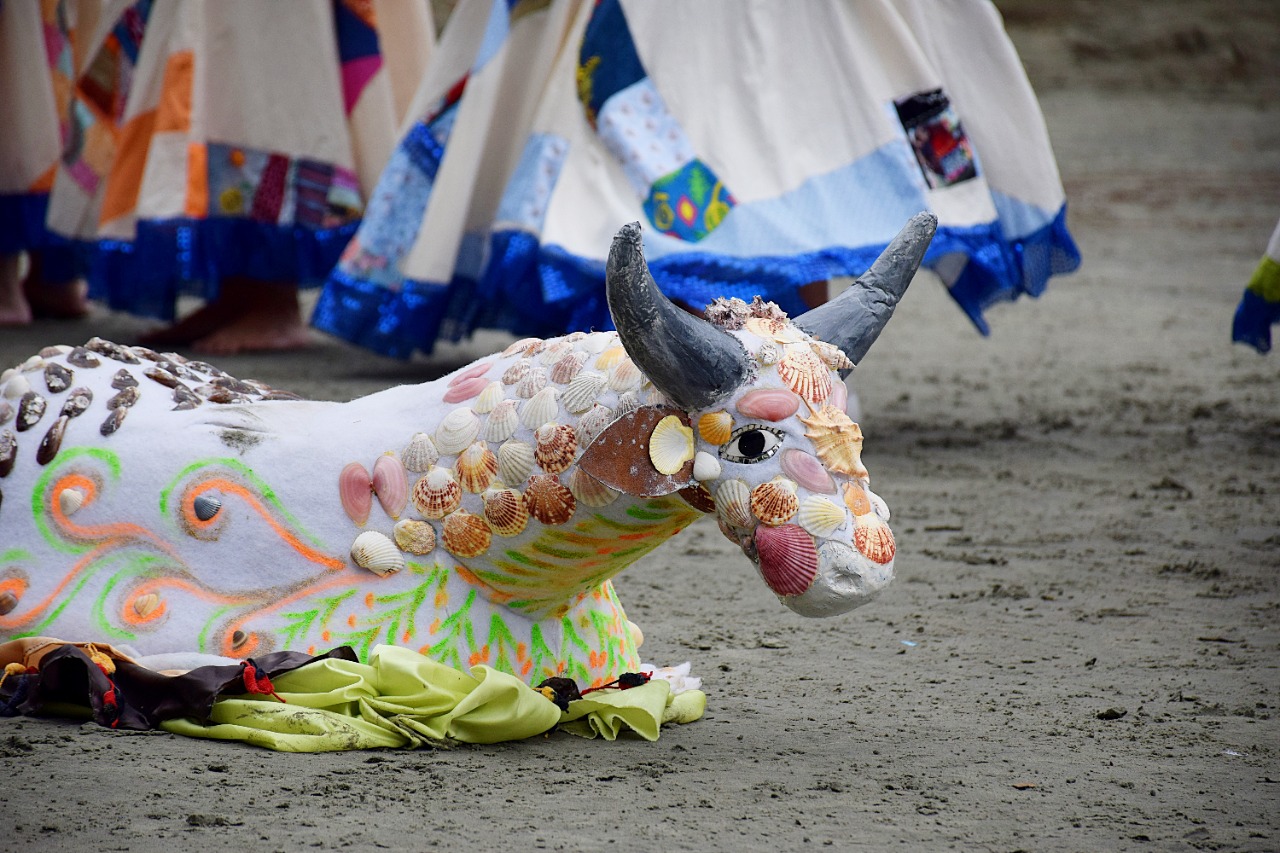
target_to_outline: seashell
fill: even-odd
[[[86,499],[86,495],[82,490],[74,488],[65,488],[60,491],[58,495],[59,508],[64,516],[71,516],[82,507]]]
[[[544,424],[555,420],[559,413],[558,392],[554,387],[545,387],[528,400],[521,409],[520,418],[521,424],[531,429],[536,429]]]
[[[459,484],[466,492],[481,493],[488,488],[499,470],[497,457],[484,442],[475,442],[458,455],[456,463],[456,476]]]
[[[620,418],[640,408],[641,404],[639,397],[634,391],[619,394],[615,407],[615,416]]]
[[[85,348],[89,350],[117,361],[132,364],[140,363],[138,358],[127,348],[113,342],[107,341],[99,337],[93,337],[85,344]]]
[[[45,413],[47,406],[46,399],[34,391],[27,391],[21,398],[18,407],[15,427],[18,432],[23,432],[35,426]]]
[[[588,336],[588,333],[581,331],[576,331],[565,336],[564,340],[571,343],[576,343],[584,339]]]
[[[350,554],[355,564],[383,577],[404,569],[406,564],[403,556],[392,540],[383,533],[376,531],[365,531],[358,535],[351,546]]]
[[[173,407],[173,411],[194,409],[200,405],[202,401],[200,397],[186,387],[184,386],[173,389],[172,398],[176,405]],[[207,398],[212,402],[224,404],[244,402],[249,402],[248,398],[223,389],[217,389]]]
[[[12,612],[17,606],[19,602],[18,597],[11,592],[7,591],[0,595],[0,616],[6,615]]]
[[[718,515],[723,522],[733,527],[748,528],[755,526],[755,521],[751,513],[751,490],[747,483],[739,479],[732,479],[721,484],[714,495]]]
[[[0,426],[7,423],[14,417],[14,408],[10,402],[6,400],[0,400]]]
[[[182,384],[179,378],[173,374],[159,367],[150,367],[143,371],[144,375],[153,380],[166,387],[175,388]]]
[[[483,497],[484,505],[484,516],[493,532],[505,537],[516,536],[524,530],[528,523],[529,511],[523,496],[519,491],[509,488],[494,488],[485,492]]]
[[[419,432],[412,436],[409,442],[401,453],[401,460],[407,471],[419,473],[428,471],[439,459],[439,453],[431,437],[425,433]]]
[[[639,388],[644,377],[639,369],[630,358],[625,358],[611,368],[608,382],[610,389],[619,392],[631,391]]]
[[[849,419],[846,413],[828,404],[809,418],[799,417],[800,421],[809,428],[805,434],[812,442],[825,468],[829,471],[857,478],[865,478],[869,476],[860,459],[863,439],[860,427]]]
[[[699,482],[678,490],[677,494],[688,504],[695,509],[705,514],[716,513],[716,504],[714,498],[706,487]]]
[[[600,332],[588,335],[581,343],[581,349],[592,355],[597,355],[614,345],[618,343],[619,339],[616,332]]]
[[[413,502],[418,512],[427,519],[440,519],[457,509],[461,503],[462,490],[449,468],[434,467],[415,484],[412,495]]]
[[[813,406],[820,404],[828,398],[832,389],[831,371],[812,351],[793,349],[780,360],[777,367],[779,377],[794,391]]]
[[[242,394],[233,391],[227,388],[216,387],[206,398],[211,402],[219,404],[230,404],[248,402],[249,398]],[[200,398],[184,386],[173,389],[173,398],[181,408],[193,407],[199,404]]]
[[[597,508],[607,506],[617,499],[620,493],[588,474],[580,468],[576,468],[570,476],[568,488],[578,502],[586,506]]]
[[[508,357],[517,353],[525,353],[526,350],[534,347],[538,347],[542,344],[542,340],[538,338],[524,338],[513,343],[506,348],[502,353],[502,357]]]
[[[60,448],[69,418],[68,416],[64,415],[57,418],[43,437],[37,449],[36,459],[38,464],[45,465],[52,461]]]
[[[214,377],[218,377],[226,375],[220,369],[206,362],[194,360],[187,362],[186,367],[195,372],[204,374]],[[249,383],[252,384],[264,393],[273,389],[264,384],[253,380],[245,380]],[[138,348],[134,347],[135,354],[142,354],[137,352]]]
[[[523,378],[533,365],[531,359],[527,358],[521,358],[510,365],[504,373],[502,377],[502,381],[504,385],[515,385]]]
[[[233,649],[238,649],[246,643],[249,637],[243,630],[237,630],[232,633],[231,642]]]
[[[135,599],[132,605],[132,608],[137,616],[144,619],[156,612],[160,604],[160,597],[155,593],[147,593]]]
[[[435,433],[435,446],[441,455],[454,455],[467,447],[477,438],[480,428],[480,419],[470,408],[462,407],[453,410],[440,422]]]
[[[855,518],[872,512],[873,507],[864,489],[858,483],[845,483],[843,487],[843,502]]]
[[[886,565],[893,560],[896,550],[896,545],[890,528],[876,515],[868,514],[857,518],[854,533],[854,542],[859,552],[877,564]]]
[[[463,558],[477,557],[487,551],[492,540],[492,533],[484,517],[460,510],[448,516],[444,522],[441,537],[445,549],[455,556]]]
[[[566,409],[572,414],[580,414],[586,411],[598,401],[608,384],[608,380],[604,375],[591,371],[583,371],[573,378],[563,392],[563,401]]]
[[[17,449],[17,437],[11,430],[0,430],[0,478],[7,476],[12,470],[15,464]]]
[[[789,524],[776,527],[757,527],[754,538],[761,573],[767,585],[777,594],[783,596],[800,595],[810,588],[818,574],[818,554],[812,538],[804,529],[796,525]]]
[[[436,547],[436,535],[432,526],[428,522],[408,519],[402,519],[396,523],[393,529],[393,537],[395,542],[402,550],[415,555],[424,555],[430,553]]]
[[[65,354],[71,351],[71,347],[67,345],[50,345],[42,348],[39,353],[40,356],[47,359],[54,358]]]
[[[203,522],[211,520],[221,509],[222,503],[219,499],[207,494],[200,494],[193,499],[193,511],[198,520]]]
[[[643,645],[644,637],[642,630],[633,622],[627,619],[627,630],[637,650]]]
[[[131,386],[122,389],[107,401],[107,407],[110,409],[119,409],[132,407],[140,399],[140,392],[139,388],[135,386]]]
[[[846,521],[848,514],[845,507],[827,498],[819,496],[807,497],[801,504],[797,516],[798,523],[808,532],[815,537],[828,538]]]
[[[812,340],[809,343],[814,354],[831,370],[851,370],[855,365],[838,346],[822,341]]]
[[[708,412],[700,416],[697,423],[699,434],[703,441],[716,446],[722,445],[728,442],[731,437],[733,428],[733,418],[727,411]]]
[[[576,500],[571,491],[559,482],[557,476],[546,474],[529,476],[525,489],[524,496],[532,516],[542,523],[548,525],[559,525],[568,521],[576,509]]]
[[[649,439],[648,451],[651,462],[660,473],[667,476],[673,475],[682,469],[686,463],[693,459],[695,454],[693,433],[692,429],[681,422],[680,418],[673,415],[668,415],[660,420],[654,427]]]
[[[759,364],[764,367],[769,367],[775,365],[778,361],[781,355],[778,347],[772,343],[764,343],[756,352],[755,357]]]
[[[567,354],[571,353],[573,348],[572,344],[564,340],[559,340],[548,343],[539,355],[539,360],[544,364],[550,366],[554,365],[563,357]]]
[[[704,451],[700,451],[694,456],[693,478],[700,483],[711,481],[719,478],[722,472],[722,467],[717,457]]]
[[[341,504],[348,517],[358,525],[366,523],[370,514],[372,503],[371,476],[365,467],[359,462],[350,462],[341,471],[339,477],[339,495]]]
[[[137,387],[138,381],[127,368],[122,368],[114,374],[110,384],[113,389],[121,390],[127,387]]]
[[[785,420],[798,412],[801,400],[797,395],[785,389],[772,388],[751,390],[737,401],[736,407],[738,414],[745,417],[775,422]]]
[[[493,361],[488,361],[472,365],[458,372],[448,380],[446,387],[453,388],[462,383],[476,378],[483,377],[493,365]]]
[[[45,361],[43,357],[37,354],[29,357],[18,367],[21,372],[33,372],[44,369]]]
[[[164,360],[163,356],[151,349],[144,346],[136,345],[130,348],[132,352],[141,359],[145,359],[155,362],[159,362]]]
[[[561,357],[552,367],[550,375],[551,380],[559,384],[568,384],[580,373],[588,357],[587,353],[579,352],[569,352]]]
[[[409,487],[406,470],[399,458],[391,454],[383,454],[376,459],[372,470],[371,483],[373,491],[385,512],[393,519],[399,518],[408,502]]]
[[[783,451],[780,466],[783,472],[800,486],[810,491],[829,494],[835,493],[836,485],[829,473],[815,457],[802,450],[791,448]]]
[[[889,508],[885,501],[868,487],[864,487],[867,497],[871,504],[873,511],[884,521],[889,521],[891,516]]]
[[[9,399],[18,399],[31,392],[30,382],[21,373],[12,373],[4,384],[4,396]]]
[[[73,366],[84,368],[91,368],[100,366],[100,360],[83,347],[74,347],[66,356],[66,361]]]
[[[70,392],[63,405],[60,414],[68,418],[77,417],[85,412],[93,401],[93,393],[88,387],[77,387]]]
[[[250,395],[262,392],[262,383],[250,381],[242,381],[227,375],[222,375],[211,380],[210,384],[239,394]],[[162,366],[176,376],[198,382],[200,377],[182,365],[166,361]]]
[[[827,399],[827,404],[841,410],[847,410],[848,394],[848,388],[843,381],[833,381],[831,396]]]
[[[547,474],[557,474],[568,469],[573,463],[577,449],[577,441],[574,429],[566,424],[546,423],[535,431],[536,448],[535,453],[535,461]]]
[[[516,440],[509,440],[500,446],[498,452],[498,473],[504,483],[523,483],[532,471],[535,459],[535,453],[533,447],[526,443]]]
[[[127,407],[121,407],[113,410],[102,423],[99,428],[100,434],[105,437],[114,434],[121,426],[129,410]]]
[[[490,383],[482,377],[477,377],[464,380],[448,388],[443,397],[443,402],[449,404],[462,402],[478,396]]]
[[[645,395],[644,404],[648,406],[672,406],[671,401],[658,389],[654,387],[650,387]]]
[[[486,414],[492,411],[505,397],[504,387],[501,382],[495,380],[489,382],[481,392],[472,407],[475,412],[481,414]]]
[[[516,392],[519,397],[529,399],[546,387],[549,381],[549,375],[546,368],[536,365],[529,368],[516,384]]]
[[[771,340],[789,325],[788,319],[773,317],[753,317],[745,321],[744,327],[754,334],[767,340]]]
[[[613,367],[627,357],[625,348],[621,346],[613,346],[601,353],[597,358],[594,364],[595,369],[602,372],[607,372]]]
[[[590,444],[603,429],[613,422],[615,418],[611,409],[599,404],[595,404],[579,418],[575,433],[580,447],[585,447]]]
[[[506,440],[512,436],[519,425],[519,418],[517,414],[518,401],[511,399],[507,399],[498,403],[490,414],[482,434],[484,439],[491,442],[499,443]]]
[[[797,512],[799,505],[795,483],[785,478],[779,477],[757,486],[751,491],[750,507],[752,514],[764,524],[770,526],[780,526],[790,520]]]
[[[65,391],[71,385],[74,375],[72,370],[54,362],[49,362],[44,368],[44,379],[49,392],[55,394]]]

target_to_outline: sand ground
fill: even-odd
[[[693,661],[710,698],[704,721],[664,732],[660,741],[586,742],[564,734],[503,746],[434,751],[297,756],[156,734],[121,734],[68,721],[0,720],[0,850],[168,850],[210,845],[232,849],[543,849],[1280,850],[1280,516],[1280,361],[1229,343],[1230,314],[1280,212],[1280,12],[1275,2],[1012,0],[1000,4],[1042,100],[1070,198],[1070,221],[1086,259],[1079,274],[1055,281],[1042,299],[992,310],[993,338],[980,339],[934,281],[921,277],[858,374],[867,440],[865,459],[894,513],[900,579],[880,600],[846,617],[810,622],[783,609],[711,523],[705,521],[618,578],[622,599],[647,636],[646,657],[657,662]],[[425,380],[489,350],[501,338],[488,336],[403,366],[326,342],[306,356],[230,358],[226,368],[315,396],[342,400],[395,383]],[[14,363],[44,344],[101,335],[127,341],[138,321],[102,314],[88,321],[0,331],[0,363]]]

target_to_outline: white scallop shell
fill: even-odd
[[[650,387],[645,393],[644,401],[645,405],[654,406],[667,406],[672,404],[661,391],[654,387]]]
[[[430,436],[425,433],[419,432],[414,435],[401,454],[401,460],[405,468],[409,471],[419,473],[429,470],[439,459],[439,453]]]
[[[596,372],[583,370],[568,384],[563,393],[563,399],[566,409],[573,414],[583,413],[596,403],[608,384],[608,379],[603,375]]]
[[[642,405],[638,394],[634,391],[629,391],[619,395],[616,404],[615,411],[616,416],[620,417],[638,409]]]
[[[380,576],[385,576],[404,569],[406,564],[403,556],[393,541],[384,534],[377,531],[366,531],[357,536],[351,547],[351,557],[356,564]]]
[[[615,420],[612,410],[605,406],[596,403],[592,408],[580,417],[575,431],[579,446],[585,448],[607,426]]]
[[[486,386],[473,404],[473,410],[480,414],[486,414],[492,411],[505,397],[505,392],[502,383],[495,380]]]
[[[499,477],[503,483],[520,484],[524,482],[532,471],[535,460],[535,451],[532,445],[516,440],[509,440],[500,446],[498,453]]]
[[[548,370],[544,367],[535,365],[529,368],[516,384],[516,392],[519,397],[529,399],[546,387],[549,381]]]
[[[513,385],[520,381],[532,366],[532,360],[528,358],[521,358],[511,364],[504,373],[501,381],[506,385]]]
[[[478,436],[480,428],[480,419],[469,407],[461,407],[452,411],[440,422],[435,434],[435,444],[441,455],[454,455],[469,446]]]
[[[674,415],[668,415],[660,420],[655,426],[650,436],[648,449],[651,462],[660,473],[669,476],[676,473],[695,456],[695,449],[693,431]]]
[[[747,483],[738,479],[731,479],[722,484],[715,493],[717,513],[724,522],[737,528],[751,528],[756,524],[750,508],[751,490]]]
[[[797,518],[801,527],[815,537],[828,538],[845,523],[848,514],[845,507],[827,498],[819,496],[810,496],[801,502]]]
[[[544,350],[539,354],[538,358],[544,364],[549,366],[553,365],[573,349],[572,344],[563,340],[559,340],[547,344]]]
[[[565,386],[574,379],[581,371],[588,357],[587,353],[577,352],[571,352],[564,355],[552,366],[550,376],[552,381]]]
[[[489,415],[483,433],[483,437],[486,441],[498,443],[506,440],[512,436],[519,424],[519,418],[517,414],[518,402],[512,398],[500,402]]]
[[[586,506],[598,508],[609,505],[619,496],[619,492],[592,477],[580,468],[575,468],[569,479],[568,487],[578,502]]]
[[[616,343],[617,337],[615,332],[599,332],[587,336],[581,343],[581,348],[590,355],[597,355]]]
[[[629,357],[620,361],[610,370],[609,387],[613,390],[619,392],[631,391],[639,388],[644,377],[639,369]]]
[[[555,420],[559,413],[558,392],[554,387],[546,387],[541,390],[525,403],[520,414],[520,420],[521,424],[531,429],[536,429],[544,424]]]

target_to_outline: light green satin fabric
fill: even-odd
[[[186,718],[162,723],[165,730],[186,736],[236,740],[280,751],[307,752],[377,748],[409,748],[447,740],[471,743],[493,743],[531,737],[557,727],[577,735],[612,740],[628,729],[649,740],[657,740],[661,724],[693,722],[704,714],[706,698],[700,691],[688,691],[672,698],[668,682],[658,680],[624,691],[599,691],[572,703],[566,714],[519,679],[482,665],[463,673],[405,648],[378,646],[367,664],[331,659],[314,662],[273,680],[282,703],[271,697],[224,698],[215,702],[208,725]]]

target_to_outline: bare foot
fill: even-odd
[[[249,306],[218,298],[210,302],[173,324],[138,335],[138,342],[144,346],[166,348],[171,347],[188,346],[207,337],[236,320],[249,310]]]
[[[21,255],[17,253],[0,256],[0,326],[29,324],[32,319],[31,309],[24,295],[20,280]]]
[[[23,283],[23,293],[34,317],[52,319],[77,319],[87,316],[89,309],[87,294],[87,285],[83,280],[76,278],[60,281],[47,281],[46,274],[48,268],[45,262],[45,250],[29,252],[30,267]]]
[[[222,295],[236,305],[244,306],[233,319],[194,342],[191,347],[198,352],[213,355],[227,355],[241,352],[290,350],[306,348],[312,343],[311,333],[302,320],[297,288],[293,286],[268,283],[249,283],[238,281],[229,283]]]

